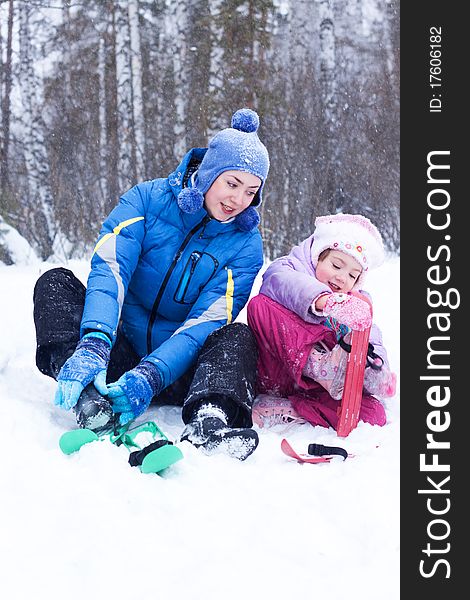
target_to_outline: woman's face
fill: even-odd
[[[335,250],[330,250],[318,263],[316,269],[316,277],[320,282],[329,286],[332,292],[345,293],[349,292],[353,287],[362,272],[362,268],[358,262],[351,256],[341,251]]]
[[[243,171],[230,170],[224,172],[216,178],[205,195],[205,207],[209,215],[213,218],[222,222],[234,217],[239,214],[248,207],[251,203],[261,185],[261,180],[256,176]]]

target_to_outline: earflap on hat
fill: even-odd
[[[382,238],[378,230],[369,219],[361,215],[339,213],[334,215],[320,216],[316,218],[314,236],[311,248],[312,263],[316,269],[319,256],[325,249],[339,250],[353,257],[362,267],[362,272],[354,287],[363,283],[365,275],[370,269],[378,267],[383,263],[385,256]]]
[[[245,209],[245,210],[235,217],[235,223],[238,229],[247,232],[252,230],[258,227],[260,223],[260,217],[258,211],[254,207],[250,206]]]

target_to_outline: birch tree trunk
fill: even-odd
[[[167,13],[166,26],[166,50],[172,58],[173,63],[174,95],[174,105],[175,111],[173,123],[174,140],[174,154],[180,160],[187,150],[186,127],[187,125],[186,120],[188,97],[187,50],[188,52],[188,45],[186,37],[187,21],[187,9],[184,2],[175,2],[172,0],[166,0]]]
[[[189,100],[186,104],[186,141],[188,147],[205,146],[211,117],[213,110],[213,100],[209,92],[210,62],[212,42],[211,37],[211,27],[210,0],[199,0],[197,4],[190,3],[188,7],[187,24],[187,58],[186,62],[187,86]]]
[[[321,64],[323,105],[325,113],[325,119],[331,133],[334,134],[337,116],[336,111],[337,107],[336,88],[336,72],[335,39],[334,16],[330,0],[319,0],[320,26],[320,48]]]
[[[208,131],[209,138],[221,127],[218,125],[228,118],[224,114],[224,108],[220,99],[223,91],[224,77],[223,35],[224,31],[220,23],[220,15],[222,8],[223,0],[210,0],[209,4],[209,8],[211,16],[211,43],[210,57],[209,94],[212,99],[213,107],[210,124]]]
[[[50,201],[48,169],[48,165],[44,144],[43,124],[40,113],[42,102],[40,83],[37,79],[34,70],[34,49],[31,42],[33,38],[31,31],[32,6],[25,4],[20,4],[19,11],[19,41],[20,71],[21,116],[23,135],[23,151],[26,174],[25,180],[27,196],[23,205],[22,225],[28,229],[32,226],[33,236],[43,258],[47,258],[51,251],[52,243],[50,236],[51,225],[50,212]]]
[[[115,9],[116,21],[116,65],[117,87],[117,113],[118,117],[119,177],[120,187],[123,192],[136,183],[137,179],[133,119],[132,92],[132,79],[130,55],[130,44],[129,21],[127,7],[127,1],[119,0]]]
[[[120,186],[119,165],[120,148],[118,130],[118,93],[116,59],[116,6],[113,0],[107,0],[106,4],[104,34],[105,78],[104,82],[105,106],[105,131],[106,145],[103,149],[103,153],[107,183],[107,196],[105,197],[104,214],[108,214],[111,209],[115,204],[122,190]]]
[[[381,8],[383,12],[383,43],[386,59],[386,67],[389,78],[391,90],[396,90],[399,85],[399,80],[397,76],[397,61],[399,54],[398,50],[400,41],[397,33],[399,30],[399,22],[398,17],[394,13],[396,8],[394,0],[382,0],[381,4]]]
[[[140,30],[139,25],[139,4],[138,0],[129,0],[128,7],[130,39],[131,78],[132,103],[133,127],[135,150],[135,159],[136,163],[135,168],[137,180],[144,179],[145,169],[145,129],[143,100],[142,81],[141,58]]]
[[[106,51],[104,34],[102,33],[99,38],[98,61],[99,89],[99,151],[100,161],[99,186],[102,197],[101,207],[103,212],[105,211],[106,198],[108,198],[107,170],[107,146],[106,123]]]
[[[338,144],[336,139],[337,123],[336,71],[336,51],[334,17],[332,1],[328,0],[318,0],[320,23],[320,64],[321,74],[323,115],[325,128],[324,133],[327,137],[325,144],[326,153],[325,158],[325,166],[326,179],[325,183],[327,212],[335,212],[336,202],[338,164],[337,163]]]
[[[9,0],[8,11],[6,53],[6,59],[2,69],[0,81],[1,114],[2,122],[2,128],[0,142],[0,194],[6,194],[9,188],[9,152],[10,134],[11,112],[12,74],[12,52],[13,30],[13,12],[14,14],[13,0]],[[3,61],[3,54],[1,58]]]

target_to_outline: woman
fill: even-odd
[[[185,426],[182,438],[209,451],[219,448],[243,460],[253,452],[259,439],[251,427],[251,406],[253,394],[237,395],[226,382],[215,376],[207,356],[221,364],[226,346],[234,351],[233,339],[250,333],[234,325],[223,328],[234,320],[247,301],[255,278],[263,263],[262,240],[258,230],[259,216],[255,208],[261,204],[263,187],[269,170],[269,155],[257,134],[260,119],[254,111],[242,109],[233,114],[231,126],[215,135],[207,148],[195,148],[189,151],[175,171],[166,177],[140,183],[125,193],[103,224],[93,255],[86,289],[70,271],[61,268],[48,271],[39,278],[34,290],[34,314],[37,336],[36,362],[40,371],[58,380],[55,404],[66,410],[75,409],[79,426],[99,430],[108,429],[116,417],[122,425],[143,414],[151,402],[182,404]]]

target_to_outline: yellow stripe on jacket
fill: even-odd
[[[227,324],[231,323],[232,319],[234,287],[234,283],[231,269],[227,268],[227,283],[225,295],[219,296],[201,315],[189,319],[171,335],[176,335],[192,327],[202,323],[213,321],[220,321],[226,316],[227,320]]]
[[[108,239],[114,235],[118,235],[123,228],[133,224],[141,220],[145,220],[143,216],[135,217],[124,221],[120,223],[114,228],[112,233],[105,234],[97,243],[94,249],[93,254],[95,254],[98,250]]]
[[[232,320],[233,302],[234,287],[234,283],[231,269],[227,268],[227,274],[228,278],[227,283],[226,297],[227,315],[227,324],[230,324]]]

